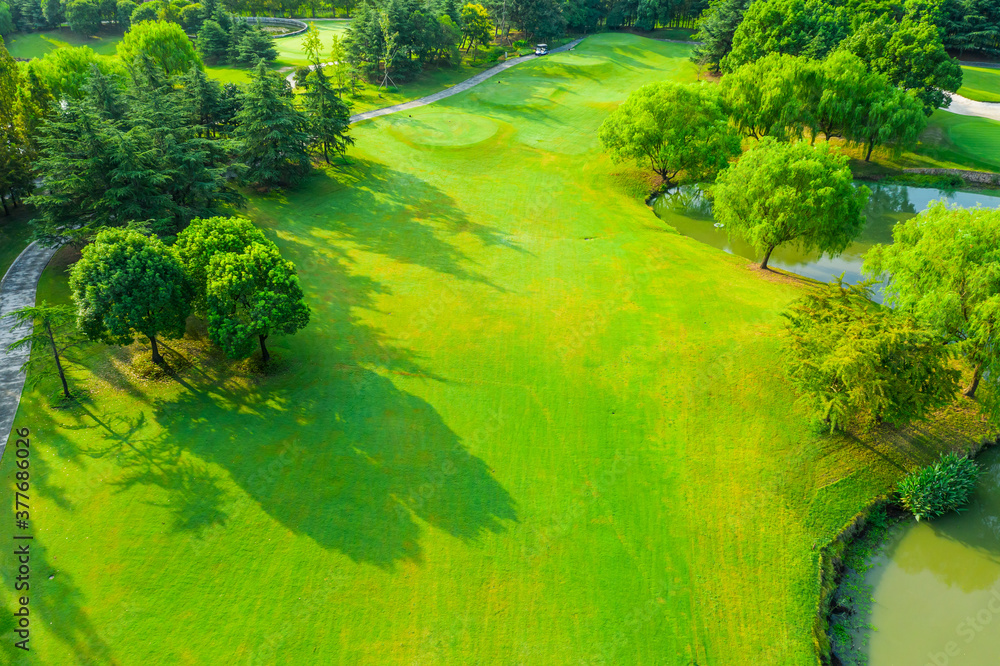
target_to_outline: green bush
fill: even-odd
[[[953,510],[958,510],[967,503],[974,489],[979,472],[979,465],[966,456],[960,456],[954,453],[949,453],[942,456],[938,462],[910,474],[901,481],[897,489],[901,506],[913,513],[917,520],[935,518]]]

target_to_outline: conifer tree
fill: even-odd
[[[196,44],[199,52],[207,61],[216,62],[225,59],[229,51],[229,36],[216,20],[208,18],[203,24],[197,35]]]
[[[262,59],[251,75],[251,80],[241,98],[241,108],[236,117],[235,138],[241,142],[240,161],[247,166],[246,179],[253,186],[265,189],[290,183],[297,177],[304,175],[310,169],[308,123],[306,117],[294,107],[293,102],[284,93],[285,81],[269,71]]]
[[[250,66],[262,59],[268,62],[275,60],[278,54],[272,37],[258,26],[251,26],[241,37],[236,47],[236,62]]]
[[[354,144],[354,139],[348,135],[350,120],[350,111],[348,106],[339,96],[337,90],[333,88],[321,68],[317,68],[308,77],[309,84],[305,93],[305,109],[309,124],[309,131],[312,148],[322,154],[326,162],[330,164],[330,151],[344,156],[348,146]]]

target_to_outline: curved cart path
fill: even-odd
[[[8,315],[14,310],[34,304],[37,283],[42,272],[58,248],[42,246],[36,241],[26,247],[10,267],[0,284],[0,459],[3,454],[19,403],[26,376],[20,370],[30,353],[30,347],[11,353],[5,351],[8,344],[24,336],[30,329],[31,324],[27,323],[11,331],[12,322]]]
[[[506,70],[519,64],[542,56],[532,54],[506,61],[449,88],[415,100],[383,108],[352,115],[349,120],[353,123],[399,112],[427,105],[440,100],[463,92]],[[581,38],[551,50],[549,54],[570,50],[585,39]]]

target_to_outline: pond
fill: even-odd
[[[861,650],[870,666],[989,666],[1000,664],[1000,448],[992,448],[977,458],[983,469],[974,500],[967,511],[942,517],[933,521],[911,524],[896,532],[864,578],[871,588],[873,600],[867,622],[874,629],[868,633],[866,647]]]
[[[864,253],[874,244],[892,242],[892,226],[897,222],[908,219],[925,210],[931,201],[944,200],[949,204],[970,207],[978,205],[993,208],[1000,207],[1000,197],[993,193],[949,191],[892,184],[864,183],[872,191],[866,210],[867,224],[860,238],[849,246],[843,254],[835,258],[804,252],[793,246],[778,247],[773,253],[768,265],[811,278],[827,282],[843,272],[845,281],[852,284],[862,280],[861,267]],[[734,254],[759,261],[762,256],[746,243],[738,239],[730,239],[725,229],[715,226],[710,203],[703,195],[700,187],[692,185],[677,188],[657,198],[652,205],[657,216],[677,229],[680,233]]]

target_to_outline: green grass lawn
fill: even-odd
[[[645,206],[646,174],[610,162],[596,144],[596,128],[631,90],[656,79],[693,80],[688,47],[613,33],[590,37],[575,50],[520,65],[474,89],[436,104],[357,125],[350,164],[311,176],[294,191],[253,198],[248,212],[298,267],[314,316],[306,332],[273,341],[277,372],[264,379],[218,359],[194,336],[168,345],[176,376],[149,380],[128,361],[149,351],[90,347],[72,373],[88,397],[71,410],[50,407],[46,385],[25,394],[15,427],[31,427],[32,649],[19,664],[580,664],[812,664],[819,549],[867,501],[943,445],[931,427],[881,444],[814,436],[780,372],[779,312],[808,286],[793,278],[761,274],[739,259],[674,233]],[[13,558],[10,547],[1,554],[0,649],[12,654]],[[63,253],[42,278],[40,299],[67,299]],[[6,455],[0,472],[10,480],[15,457]],[[11,544],[9,519],[0,533]]]
[[[855,158],[855,165],[865,172],[891,171],[906,168],[945,168],[987,171],[1000,171],[1000,122],[972,116],[965,116],[938,110],[929,118],[927,127],[921,135],[917,144],[913,149],[894,156],[881,149],[876,149],[869,164],[863,164],[864,151],[860,148],[840,147]]]
[[[986,102],[1000,102],[1000,69],[972,67],[964,66],[962,70],[963,74],[963,85],[957,92],[962,96],[971,99]]]
[[[279,55],[275,63],[276,67],[297,66],[308,64],[308,59],[303,49],[304,41],[306,34],[304,33],[299,35],[275,40]],[[324,62],[330,60],[328,56],[331,45],[331,36],[335,34],[343,36],[350,24],[349,20],[341,21],[315,21],[324,50]],[[309,24],[309,19],[300,19]]]
[[[34,33],[16,33],[7,37],[5,41],[5,45],[12,56],[18,58],[32,58],[41,57],[47,53],[59,48],[84,46],[88,46],[100,55],[114,55],[116,51],[116,46],[122,37],[122,32],[113,28],[105,28],[98,36],[82,36],[65,27],[57,29]]]
[[[0,278],[2,278],[9,267],[24,248],[31,242],[31,229],[28,223],[32,216],[23,206],[15,209],[11,207],[10,214],[5,216],[0,212]]]

